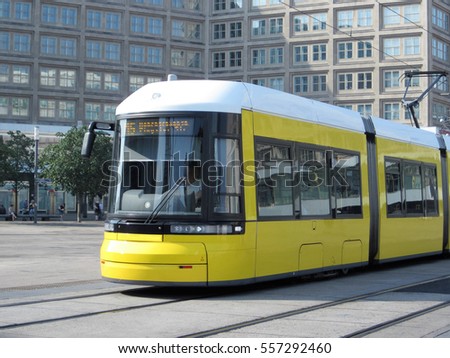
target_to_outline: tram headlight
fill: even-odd
[[[232,225],[223,224],[215,225],[206,225],[184,224],[174,224],[170,226],[170,233],[177,234],[223,234],[242,233],[242,228],[240,225],[238,230],[237,227],[233,227]]]
[[[118,222],[117,220],[113,220],[109,221],[105,221],[104,226],[104,230],[109,232],[113,232],[115,231],[115,227]]]

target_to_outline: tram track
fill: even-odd
[[[47,308],[49,304],[65,301],[77,303],[94,298],[108,296],[113,297],[133,296],[143,299],[159,299],[159,302],[142,302],[131,305],[126,305],[109,308],[50,317],[45,317],[0,325],[0,332],[20,328],[81,319],[109,314],[114,314],[156,308],[196,300],[204,300],[212,298],[231,297],[235,294],[247,291],[262,290],[267,290],[266,286],[258,285],[252,289],[227,289],[221,290],[203,289],[193,290],[185,289],[181,297],[179,291],[172,291],[159,288],[134,288],[126,290],[122,289],[104,292],[97,292],[77,294],[72,294],[60,297],[38,299],[22,302],[0,304],[0,309],[27,307],[38,307],[42,305]],[[194,332],[178,336],[178,338],[204,338],[224,334],[244,328],[309,313],[338,307],[347,304],[370,299],[377,296],[402,290],[412,289],[417,286],[436,282],[450,278],[450,274],[436,278],[405,285],[398,286],[344,298],[297,309],[277,313],[207,330]],[[447,301],[383,322],[343,335],[344,338],[357,337],[363,337],[386,328],[448,306],[450,301]],[[56,283],[48,285],[38,285],[1,289],[0,291],[43,289],[50,287],[55,288],[70,285],[82,285],[84,282],[69,282],[65,283]],[[270,285],[269,289],[274,288]]]
[[[279,313],[242,322],[213,329],[189,334],[177,338],[205,338],[268,322],[300,315],[329,308],[336,307],[345,304],[364,300],[385,294],[443,280],[448,279],[450,275],[446,275],[440,277],[419,282],[381,290],[365,294],[350,297],[338,300],[302,308]],[[384,322],[365,328],[343,336],[342,338],[352,338],[363,337],[369,334],[408,320],[418,317],[450,305],[450,301],[446,301],[432,306],[422,310],[416,311],[400,317]]]
[[[210,293],[204,293],[200,288],[201,294],[185,294],[181,297],[173,299],[168,299],[163,301],[139,304],[113,308],[63,316],[33,320],[9,324],[0,325],[0,331],[5,330],[37,325],[42,324],[46,324],[92,317],[99,315],[111,313],[111,314],[168,305],[192,300],[212,298],[222,294],[217,292],[217,290]],[[121,295],[138,296],[146,297],[146,295],[138,292],[144,292],[149,289],[146,287],[142,288],[137,288],[116,290],[105,292],[98,292],[82,294],[70,295],[60,297],[37,299],[28,301],[0,304],[0,309],[20,307],[27,307],[64,301],[68,302],[107,296]],[[102,280],[96,280],[92,281],[80,281],[48,284],[42,285],[23,286],[0,289],[0,293],[7,291],[18,291],[23,290],[25,291],[60,287],[79,284],[96,281],[103,282]],[[158,287],[156,290],[161,291]]]

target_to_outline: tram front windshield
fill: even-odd
[[[115,157],[118,161],[115,168],[116,176],[110,192],[110,204],[109,213],[156,219],[162,217],[185,217],[192,216],[200,218],[208,208],[202,202],[205,198],[206,190],[212,190],[210,195],[215,196],[215,206],[211,210],[217,213],[224,211],[229,214],[240,214],[240,188],[234,184],[239,182],[238,174],[231,174],[234,183],[226,182],[211,189],[204,183],[203,174],[205,163],[211,162],[206,155],[212,151],[214,160],[239,160],[239,146],[237,140],[223,139],[216,135],[211,148],[207,149],[210,142],[205,134],[211,130],[211,124],[203,117],[188,116],[184,117],[156,117],[120,120],[116,138]],[[224,155],[232,158],[219,158]]]

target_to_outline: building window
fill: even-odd
[[[432,42],[432,56],[438,59],[445,61],[447,61],[449,48],[448,44],[433,37]]]
[[[294,76],[293,80],[294,82],[294,93],[303,93],[301,94],[307,93],[309,92],[309,88],[308,83],[309,85],[309,80],[308,76]]]
[[[282,77],[270,77],[266,78],[256,78],[252,79],[251,83],[256,85],[270,88],[282,91],[284,91],[284,78]]]
[[[0,18],[4,18],[9,19],[11,18],[11,2],[8,0],[0,0]]]
[[[86,19],[86,27],[90,29],[111,31],[115,32],[119,32],[121,28],[121,14],[117,12],[105,12],[97,10],[88,9]]]
[[[283,64],[284,60],[284,49],[282,48],[272,48],[270,49],[269,58],[269,62],[271,65],[276,64]]]
[[[94,72],[88,71],[90,72],[86,72],[86,81],[85,85],[86,89],[98,90],[102,90],[110,92],[117,92],[120,90],[121,78],[120,74],[116,73],[98,72]]]
[[[326,76],[324,75],[313,75],[311,76],[312,80],[312,91],[315,92],[326,92],[327,90]]]
[[[131,93],[144,86],[144,85],[150,83],[159,82],[163,79],[160,77],[149,76],[141,75],[130,75],[129,80],[129,89]]]
[[[188,68],[201,69],[202,64],[201,59],[201,52],[184,50],[176,49],[171,50],[171,64],[172,66]]]
[[[315,74],[311,75],[302,75],[293,77],[293,89],[294,93],[304,95],[310,95],[316,93],[323,93],[327,91],[327,76],[324,74]]]
[[[87,121],[91,121],[100,120],[101,118],[101,104],[97,103],[86,103],[85,106],[85,118]]]
[[[200,0],[172,0],[172,7],[174,8],[191,10],[198,11],[202,10],[201,9],[201,7]]]
[[[326,44],[315,44],[313,45],[312,46],[312,59],[314,62],[319,61],[326,61],[327,57],[327,51]]]
[[[357,73],[358,82],[357,84],[357,88],[360,89],[372,89],[372,72],[364,72],[360,73]]]
[[[308,45],[301,45],[299,46],[295,46],[293,50],[294,50],[294,63],[298,64],[301,63],[308,63],[308,49],[309,49]]]
[[[353,43],[351,42],[341,42],[339,43],[338,44],[338,59],[349,59],[353,58]]]
[[[406,37],[408,38],[404,38],[404,55],[408,56],[411,55],[420,55],[420,38],[418,37]]]
[[[229,54],[229,66],[234,68],[237,67],[241,67],[242,65],[242,51],[230,51]]]
[[[346,28],[352,28],[371,27],[373,23],[372,9],[354,9],[350,10],[342,10],[337,12],[337,24],[339,29]]]
[[[26,2],[16,2],[14,5],[14,19],[16,20],[27,21],[27,22],[31,20],[31,5],[33,4]],[[1,2],[0,5],[1,7]]]
[[[39,78],[41,86],[50,87],[62,88],[67,89],[76,89],[76,74],[77,74],[76,70],[51,68],[45,67],[41,67],[40,74]]]
[[[398,38],[394,38],[392,39],[384,39],[383,44],[385,57],[392,57],[399,56],[400,54],[400,39]]]
[[[56,101],[54,100],[42,99],[40,100],[39,101],[39,114],[40,118],[56,118]]]
[[[59,56],[64,57],[75,58],[77,54],[77,43],[75,39],[65,38],[61,38],[50,36],[42,35],[41,40],[40,52],[42,55]]]
[[[264,36],[266,33],[266,20],[264,19],[262,20],[253,20],[252,23],[252,35],[257,37],[258,36]]]
[[[383,110],[383,117],[388,120],[399,120],[400,118],[400,104],[398,103],[384,103]]]
[[[269,20],[270,26],[270,34],[278,34],[283,33],[283,18],[273,18]]]
[[[102,120],[106,120],[113,121],[115,117],[115,111],[116,105],[112,104],[103,104],[92,102],[88,102],[90,103],[85,103],[85,117],[86,121]]]
[[[397,70],[393,71],[389,71],[387,70],[383,72],[383,80],[384,88],[396,88],[400,87],[400,71]]]
[[[449,31],[449,14],[443,10],[440,9],[434,6],[432,8],[432,23],[441,29],[445,31]]]
[[[262,65],[266,64],[266,50],[264,49],[256,49],[252,50],[252,64],[255,66]]]
[[[348,10],[344,11],[338,11],[337,15],[338,17],[337,21],[338,25],[338,28],[352,28],[353,26],[353,10]]]
[[[217,69],[218,68],[225,68],[226,64],[226,53],[224,52],[213,53],[213,68]]]
[[[230,38],[241,38],[242,36],[242,22],[231,22],[230,25]]]
[[[13,33],[13,50],[14,52],[23,53],[30,53],[31,51],[31,44],[30,35],[26,34]]]
[[[155,6],[162,7],[163,3],[164,0],[131,0],[133,3],[147,5],[151,6]]]
[[[346,73],[342,74],[338,74],[338,88],[340,91],[351,90],[353,89],[353,74],[351,73]]]
[[[202,29],[201,24],[187,21],[173,20],[172,23],[172,37],[200,41],[202,37],[201,34]]]
[[[10,64],[0,63],[0,83],[7,83],[17,85],[28,85],[30,82],[30,66],[26,65]]]
[[[64,120],[73,121],[75,120],[75,113],[76,105],[75,101],[68,101],[62,100],[58,102],[59,106],[59,115],[58,117]]]
[[[42,4],[41,11],[41,22],[44,24],[58,25],[74,27],[77,26],[78,20],[78,12],[76,8],[69,7],[63,6],[59,6],[46,4]]]
[[[242,9],[243,7],[243,0],[214,0],[214,8],[213,6],[214,11],[222,11],[238,9]]]
[[[389,5],[383,5],[383,14],[382,12],[384,26],[412,25],[420,24],[420,5],[416,4],[410,5],[399,5],[393,6]]]
[[[272,18],[268,19],[258,19],[252,21],[252,35],[255,37],[274,35],[283,33],[283,18]]]
[[[120,44],[111,42],[105,42],[93,40],[86,40],[86,57],[90,59],[101,60],[106,60],[110,61],[119,62],[121,55],[121,48]]]
[[[226,35],[226,25],[223,23],[219,24],[214,24],[214,32],[213,36],[214,40],[223,39],[225,39]]]
[[[357,45],[358,51],[358,58],[371,58],[372,56],[372,42],[370,41],[358,41]]]
[[[153,17],[149,17],[134,15],[130,15],[130,31],[135,33],[152,35],[157,36],[162,36],[163,32],[163,20],[159,18]]]
[[[372,104],[357,104],[357,112],[358,112],[362,115],[367,117],[373,114],[373,108]]]

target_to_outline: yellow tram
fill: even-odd
[[[110,199],[101,254],[101,273],[106,280],[143,284],[208,286],[237,285],[350,268],[449,252],[448,170],[447,151],[450,140],[426,131],[396,124],[377,118],[364,118],[358,113],[248,83],[204,80],[200,81],[171,81],[149,84],[132,94],[118,106],[116,113],[113,174],[110,179]],[[86,136],[84,152],[87,156],[96,126],[93,122]]]

